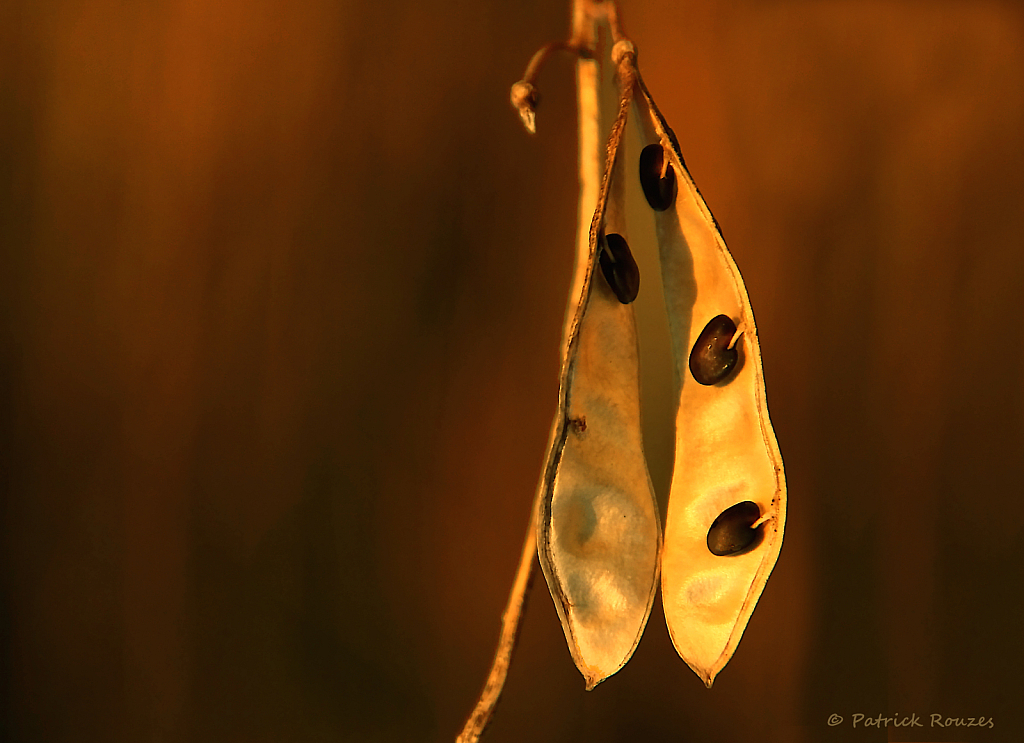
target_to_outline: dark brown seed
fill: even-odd
[[[745,501],[734,505],[722,512],[715,520],[708,531],[707,544],[710,551],[717,556],[729,556],[741,554],[749,551],[758,545],[763,537],[763,524],[755,528],[750,528],[760,517],[759,507],[751,501]]]
[[[638,294],[640,279],[639,270],[626,241],[620,234],[611,233],[602,237],[599,241],[599,263],[606,280],[619,301],[623,304],[628,304],[635,300]]]
[[[729,344],[736,332],[736,326],[732,319],[725,315],[720,315],[709,321],[695,343],[689,358],[689,368],[695,380],[704,385],[713,385],[725,379],[736,367],[739,356],[737,347],[729,348]]]
[[[642,150],[640,158],[640,179],[644,194],[651,208],[657,211],[664,211],[671,207],[675,199],[677,190],[676,175],[670,162],[662,178],[662,171],[665,155],[663,147],[659,144],[650,144]]]

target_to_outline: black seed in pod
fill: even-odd
[[[659,144],[651,144],[643,149],[640,156],[640,180],[645,197],[651,208],[657,211],[664,211],[671,207],[675,199],[677,190],[676,175],[671,163],[665,164],[665,153],[663,147]],[[661,175],[664,166],[664,176]]]
[[[695,343],[689,357],[689,368],[695,380],[704,385],[713,385],[727,378],[737,365],[739,354],[736,347],[728,348],[736,332],[736,326],[732,319],[726,315],[719,315],[708,322]]]
[[[616,233],[610,233],[599,238],[599,263],[606,280],[619,301],[623,304],[628,304],[635,300],[638,294],[640,279],[639,270],[626,241],[622,236]]]
[[[707,540],[708,549],[716,556],[729,556],[741,554],[750,550],[759,545],[763,537],[763,524],[753,529],[752,525],[760,518],[760,509],[754,502],[746,501],[734,505],[722,512],[715,520],[708,531]]]

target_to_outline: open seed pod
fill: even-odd
[[[619,109],[607,141],[604,175],[588,232],[581,227],[576,280],[567,318],[560,406],[539,499],[538,540],[540,560],[573,656],[590,688],[621,667],[631,655],[646,623],[659,565],[667,624],[676,650],[708,686],[731,658],[780,551],[785,517],[785,489],[782,461],[767,412],[756,328],[743,281],[713,218],[685,166],[677,142],[638,74],[634,45],[623,39],[612,49],[619,85]],[[631,304],[640,289],[640,272],[626,238],[624,196],[627,188],[641,192],[654,222],[678,393],[675,427],[675,454],[663,550],[656,506],[644,457],[640,416],[637,335]],[[639,140],[637,162],[624,163],[623,140],[628,136]],[[603,90],[581,71],[581,112],[586,110],[584,90]],[[585,178],[580,219],[590,214]],[[581,136],[582,167],[592,138]],[[594,121],[582,121],[583,130],[594,130]]]
[[[732,656],[779,554],[785,521],[785,488],[782,461],[767,412],[756,328],[743,281],[712,216],[686,168],[678,144],[640,77],[634,45],[618,31],[612,5],[585,5],[591,11],[601,8],[615,42],[603,79],[596,47],[578,61],[581,195],[576,271],[566,317],[559,402],[537,498],[536,535],[539,558],[573,657],[590,689],[623,666],[634,651],[647,621],[660,569],[666,619],[675,649],[708,686]],[[657,246],[636,245],[660,266],[678,399],[675,420],[675,450],[664,541],[643,447],[640,406],[638,337],[632,304],[642,290],[641,274],[625,228],[626,201],[642,201],[655,229],[644,232]],[[532,97],[516,96],[512,96],[532,131]],[[639,143],[626,163],[626,140]],[[602,111],[611,123],[603,138]]]
[[[589,689],[622,667],[634,651],[648,619],[656,590],[661,539],[660,516],[644,457],[640,413],[639,364],[636,323],[631,304],[640,289],[640,274],[628,244],[622,206],[623,190],[628,174],[616,157],[626,121],[632,85],[627,83],[607,147],[601,133],[601,117],[596,92],[600,87],[598,62],[586,59],[579,64],[581,123],[581,218],[574,285],[567,311],[559,405],[538,497],[538,555],[573,657]]]
[[[675,456],[661,563],[662,596],[669,633],[679,654],[708,686],[733,654],[780,552],[786,509],[783,464],[767,411],[760,354],[754,320],[742,277],[724,243],[716,223],[685,166],[676,140],[639,76],[634,101],[643,149],[634,168],[655,222],[679,399],[676,420]]]

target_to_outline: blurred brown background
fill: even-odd
[[[575,231],[575,107],[571,61],[556,58],[544,72],[538,136],[523,132],[506,98],[535,48],[568,31],[568,2],[397,2],[358,0],[153,2],[10,0],[0,5],[0,459],[2,545],[0,739],[12,741],[451,741],[472,707],[486,674],[531,504],[556,398],[558,343]],[[585,694],[542,580],[535,584],[509,683],[487,741],[1018,741],[1024,738],[1022,698],[1024,378],[1024,10],[1009,2],[621,2],[643,70],[742,269],[758,320],[769,404],[788,473],[791,509],[783,554],[735,657],[709,692],[671,650],[659,602],[633,661],[596,691]],[[994,717],[993,729],[850,729],[856,713]]]

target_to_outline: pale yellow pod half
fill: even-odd
[[[625,236],[622,211],[622,167],[612,167],[625,124],[632,90],[623,93],[618,117],[606,150],[600,130],[597,96],[599,70],[595,61],[586,59],[579,65],[581,109],[587,115],[581,123],[581,204],[576,276],[567,315],[559,404],[538,496],[538,556],[573,658],[590,689],[623,666],[636,648],[649,616],[658,581],[658,561],[661,538],[660,517],[643,450],[640,413],[639,360],[636,324],[627,288],[613,289],[599,256],[610,235]],[[620,266],[627,282],[633,275]]]
[[[744,283],[710,212],[687,171],[677,141],[639,78],[635,106],[645,144],[661,147],[675,176],[675,201],[651,209],[655,219],[663,282],[679,391],[673,473],[665,529],[661,568],[663,604],[671,638],[680,656],[708,686],[732,656],[780,552],[785,520],[785,485],[782,460],[768,414],[756,328]],[[697,375],[710,384],[700,383],[691,368],[690,355],[708,324],[724,314],[736,327],[736,332],[719,329],[718,338],[700,346],[713,361],[725,343],[732,343],[738,361],[718,379],[698,365]]]

